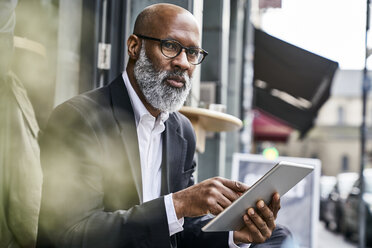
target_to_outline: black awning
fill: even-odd
[[[302,138],[313,125],[319,109],[329,97],[332,80],[335,72],[338,67],[338,63],[330,60],[295,46],[269,35],[261,30],[255,29],[254,75],[254,96],[253,103],[254,107],[267,112],[286,122],[288,125],[300,131]]]

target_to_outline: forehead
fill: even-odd
[[[171,16],[169,14],[168,16],[164,16],[154,25],[156,26],[153,30],[155,36],[161,39],[171,38],[177,40],[185,46],[200,46],[200,37],[199,28],[194,18],[191,14],[187,13],[182,13]]]

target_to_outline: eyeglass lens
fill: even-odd
[[[186,48],[176,41],[168,40],[170,41],[166,41],[162,42],[161,46],[163,54],[169,58],[173,58],[177,56],[181,53],[182,49],[183,48],[187,49],[186,50],[187,57],[189,62],[193,64],[197,64],[201,62],[203,58],[203,53],[201,53],[200,49],[196,48]]]

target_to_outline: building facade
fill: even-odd
[[[360,168],[360,159],[361,155],[360,142],[360,127],[362,120],[362,101],[361,97],[362,89],[362,71],[356,70],[339,70],[337,73],[333,82],[331,96],[321,109],[316,120],[315,126],[307,135],[304,139],[300,140],[297,133],[293,131],[287,144],[275,144],[281,155],[299,157],[319,158],[322,162],[322,174],[336,176],[338,173],[351,171],[358,172]],[[372,101],[367,102],[367,125],[368,129],[367,142],[367,154],[371,155],[372,147],[371,136],[372,116]],[[366,167],[370,167],[371,163],[369,161]]]

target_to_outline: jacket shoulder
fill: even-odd
[[[89,91],[76,96],[68,100],[60,105],[61,106],[65,105],[63,104],[71,105],[77,108],[81,108],[86,110],[90,108],[96,109],[98,107],[105,107],[110,105],[109,97],[110,93],[109,88],[107,86]]]

